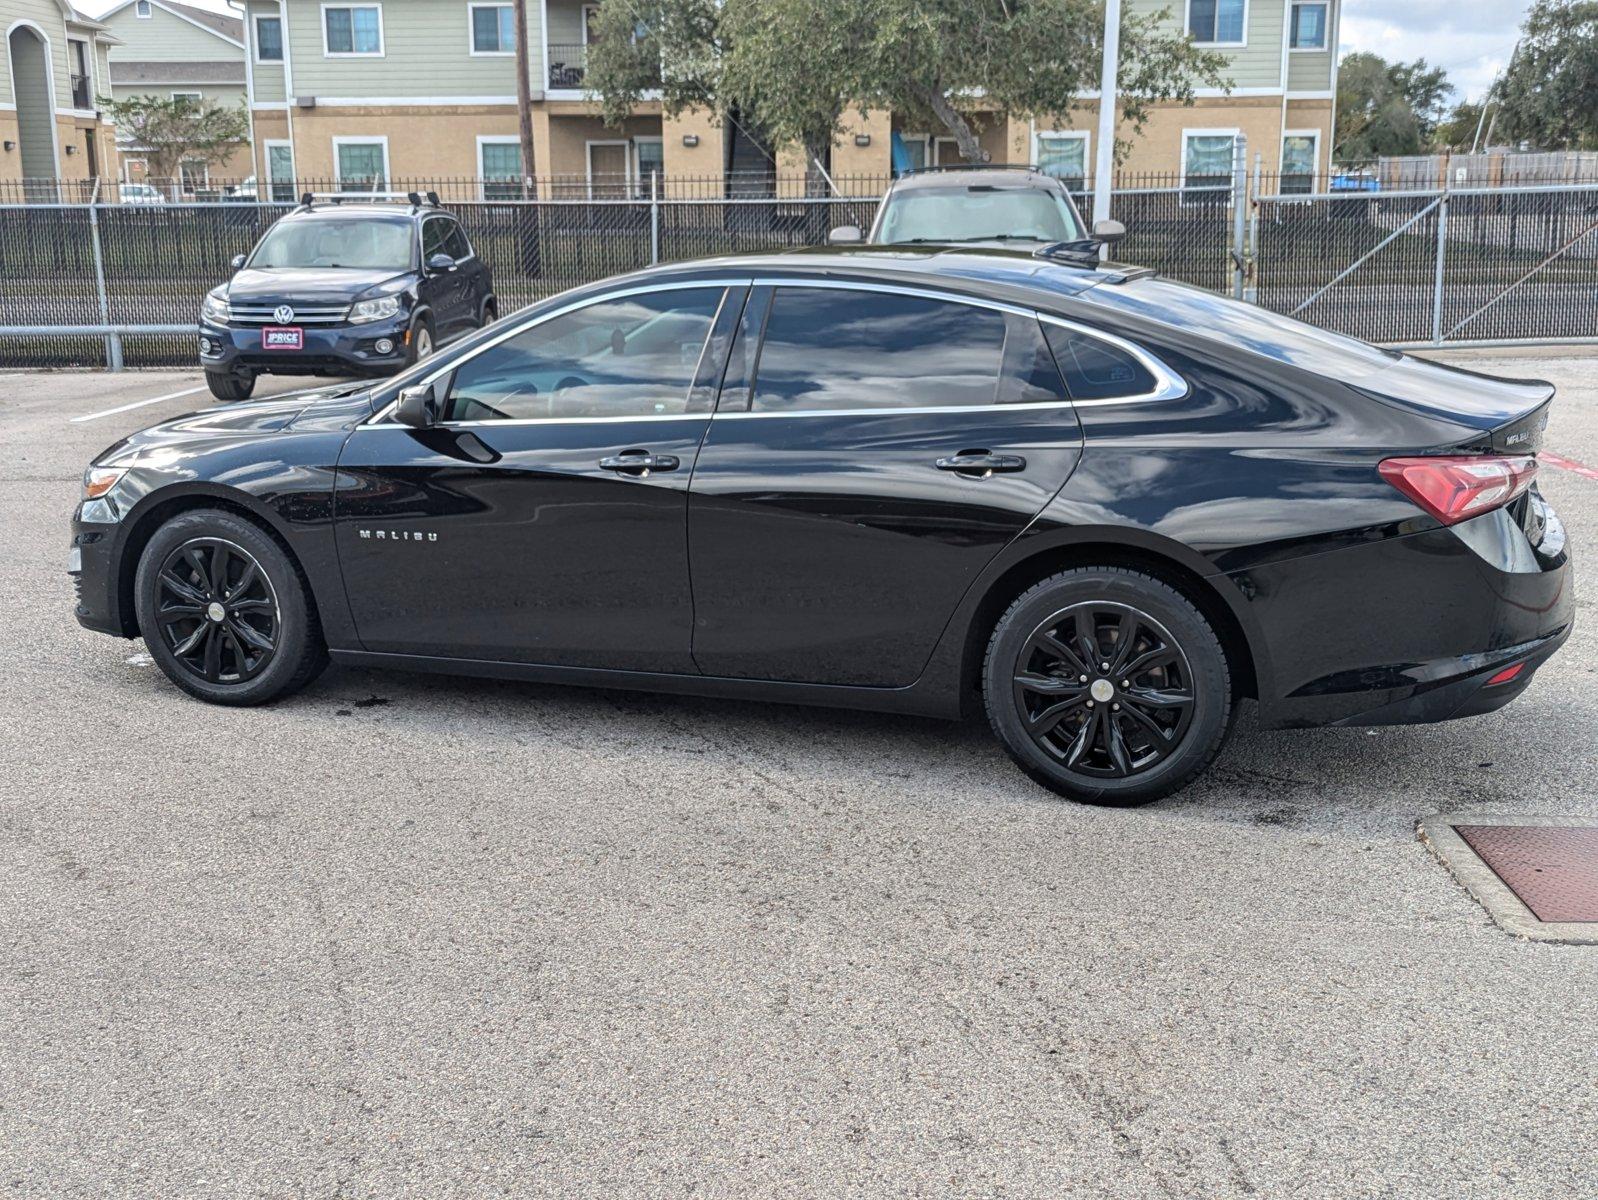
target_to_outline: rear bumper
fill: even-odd
[[[261,327],[216,325],[208,321],[201,323],[198,330],[200,364],[205,370],[221,373],[240,371],[289,375],[384,376],[405,367],[408,353],[407,338],[409,315],[405,314],[392,320],[354,325],[304,325],[302,350],[263,350]],[[386,353],[378,351],[377,344],[385,339],[393,347]]]
[[[1252,598],[1263,650],[1261,722],[1269,727],[1424,723],[1494,711],[1523,693],[1538,669],[1567,640],[1575,619],[1570,558],[1559,518],[1533,493],[1522,510],[1498,510],[1450,528],[1435,527],[1416,533],[1288,561],[1232,575],[1241,592]],[[1494,675],[1517,664],[1525,664],[1512,681],[1488,686]]]

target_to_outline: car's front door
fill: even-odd
[[[353,432],[340,459],[336,504],[337,544],[359,637],[368,651],[618,669],[691,673],[691,605],[685,533],[686,489],[714,401],[714,388],[744,290],[717,284],[615,293],[538,319],[476,350],[432,381],[441,406],[440,423],[421,430],[381,417]],[[712,338],[719,314],[728,331]]]
[[[995,554],[1024,528],[1062,486],[1080,457],[1080,428],[1035,315],[889,288],[785,284],[755,288],[732,352],[720,403],[699,457],[689,496],[689,542],[696,616],[693,658],[707,675],[884,687],[914,683],[963,594]]]
[[[435,340],[440,343],[446,342],[459,332],[468,319],[465,314],[468,273],[459,263],[447,269],[435,271],[428,265],[435,255],[444,254],[456,257],[451,251],[451,233],[459,233],[459,227],[451,217],[436,215],[425,218],[422,228],[422,277],[420,293],[432,312]]]

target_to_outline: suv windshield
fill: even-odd
[[[352,218],[321,218],[303,221],[282,220],[266,234],[249,261],[249,266],[255,268],[328,268],[408,270],[412,265],[414,232],[409,222]]]
[[[964,188],[943,190],[918,189],[890,195],[876,241],[882,243],[979,241],[984,240],[1033,240],[1050,243],[1080,239],[1086,235],[1069,207],[1049,192],[1022,188]]]

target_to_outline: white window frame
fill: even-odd
[[[641,162],[637,150],[641,144],[648,143],[660,145],[663,151],[664,141],[663,136],[643,135],[630,139],[629,148],[629,172],[635,191],[641,194],[644,187],[644,182],[641,171]],[[664,157],[662,153],[662,166],[661,177],[664,178]]]
[[[590,12],[597,14],[600,7],[600,3],[585,3],[580,6],[581,34],[581,44],[585,47],[592,44],[588,39],[588,35],[590,26],[589,19]]]
[[[1187,180],[1187,146],[1190,138],[1201,137],[1226,136],[1234,140],[1243,132],[1238,128],[1206,128],[1184,128],[1181,132],[1181,152],[1179,182],[1179,189],[1185,191],[1188,185]],[[1226,174],[1230,180],[1232,168],[1229,164]],[[1191,200],[1183,203],[1193,203]]]
[[[932,152],[931,136],[927,133],[908,133],[900,131],[899,135],[901,142],[908,144],[914,142],[920,143],[923,149],[922,160],[922,169],[932,166],[931,158]]]
[[[467,6],[467,28],[468,54],[472,57],[514,57],[515,51],[514,43],[510,49],[493,51],[481,51],[475,48],[475,11],[484,8],[511,10],[514,20],[514,5],[503,0],[472,0]]]
[[[386,33],[382,3],[378,0],[343,0],[343,2],[323,2],[320,7],[320,25],[324,58],[344,59],[353,58],[386,58]],[[328,43],[327,13],[331,9],[352,9],[376,8],[378,16],[379,47],[377,51],[330,51]],[[354,39],[352,17],[352,47]]]
[[[1310,173],[1312,178],[1320,174],[1320,155],[1322,130],[1318,128],[1308,129],[1283,129],[1278,164],[1278,178],[1285,174],[1285,157],[1286,143],[1289,138],[1306,137],[1312,140],[1314,148]]]
[[[283,29],[282,14],[259,13],[252,16],[252,53],[254,63],[280,67],[285,63],[287,56],[287,47]],[[263,59],[260,55],[260,44],[259,28],[261,20],[272,20],[278,22],[279,32],[279,44],[282,56],[275,59]]]
[[[946,136],[936,136],[929,139],[929,148],[931,155],[927,164],[930,168],[948,165],[959,165],[965,161],[959,152],[958,139]],[[946,142],[951,147],[954,156],[951,163],[945,163],[941,149]]]
[[[257,199],[274,203],[273,188],[277,181],[272,178],[272,152],[274,148],[282,147],[288,149],[291,173],[290,186],[292,187],[297,179],[293,154],[293,142],[287,139],[262,139],[263,153],[261,170],[257,177]],[[298,196],[291,196],[289,202],[298,201]]]
[[[1331,33],[1331,10],[1330,0],[1288,0],[1287,18],[1289,23],[1288,32],[1290,53],[1310,53],[1323,54],[1328,52]],[[1323,45],[1306,47],[1291,46],[1297,8],[1311,6],[1319,7],[1325,10],[1322,25]]]
[[[334,175],[336,190],[342,191],[343,176],[340,155],[340,148],[345,145],[380,145],[383,153],[382,163],[383,189],[391,189],[392,179],[389,152],[389,140],[387,135],[339,135],[332,137]],[[361,193],[350,193],[357,196]]]
[[[486,145],[514,145],[520,148],[520,135],[476,135],[476,162],[479,186],[479,200],[488,201],[487,185],[490,181],[486,173],[483,150]],[[522,179],[526,177],[525,163],[523,173],[515,182],[520,186]],[[491,182],[504,183],[504,180],[496,179]]]
[[[169,99],[175,101],[182,97],[191,98],[196,105],[200,105],[204,103],[204,99],[203,92],[198,90],[180,89],[169,92]]]
[[[624,158],[623,187],[630,195],[637,184],[632,175],[633,156],[630,139],[585,139],[585,164],[586,194],[588,199],[593,200],[594,174],[592,159],[592,151],[595,146],[621,146],[624,150]]]
[[[136,19],[152,19],[153,15],[153,5],[150,0],[135,0],[135,15]]]
[[[149,171],[147,158],[122,156],[121,160],[122,174],[121,185],[144,185],[149,183]],[[134,165],[141,167],[143,172],[139,179],[132,179],[131,174]]]
[[[1250,16],[1250,0],[1243,0],[1242,29],[1242,39],[1235,41],[1201,41],[1195,38],[1193,44],[1198,47],[1215,48],[1240,48],[1247,47]],[[1184,0],[1182,29],[1185,36],[1191,29],[1191,0]],[[1219,22],[1217,13],[1216,27],[1218,33]]]
[[[209,189],[209,174],[210,164],[200,160],[190,159],[182,159],[177,165],[177,174],[174,182],[179,196],[191,190],[197,191]],[[184,165],[199,168],[200,181],[192,190],[185,186]]]
[[[1040,157],[1041,141],[1046,138],[1060,140],[1080,140],[1083,144],[1083,180],[1085,185],[1091,177],[1093,164],[1090,133],[1086,130],[1071,130],[1035,129],[1032,134],[1031,151],[1031,165],[1041,170]]]

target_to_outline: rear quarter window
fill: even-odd
[[[1130,351],[1105,340],[1068,327],[1045,323],[1044,332],[1072,400],[1114,399],[1148,394],[1156,390],[1157,382],[1151,371]]]

